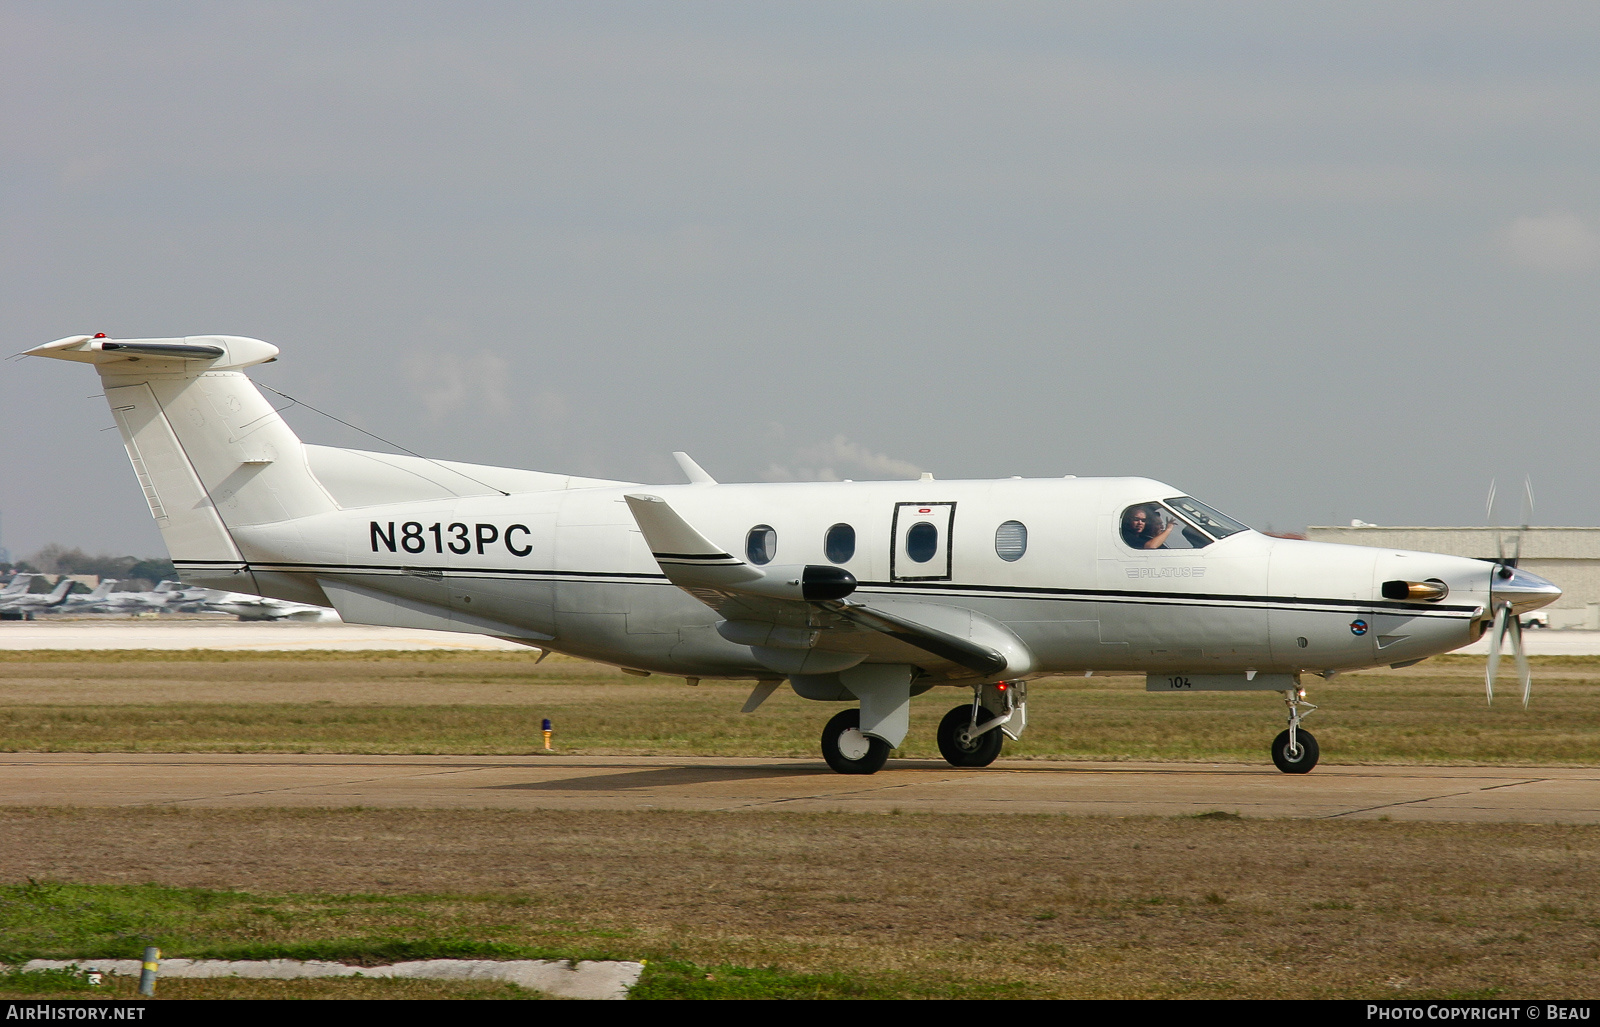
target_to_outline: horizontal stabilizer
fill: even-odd
[[[235,370],[276,359],[279,353],[277,347],[259,340],[232,336],[207,336],[165,339],[116,340],[103,337],[75,336],[54,341],[27,351],[26,355],[57,358],[104,365],[118,362],[143,361],[203,362],[209,365],[208,370]],[[126,373],[116,368],[107,368],[105,373]]]

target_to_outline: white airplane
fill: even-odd
[[[168,609],[181,593],[175,590],[179,584],[174,581],[163,581],[154,589],[147,591],[134,591],[114,592],[101,603],[101,609],[111,613],[134,614],[145,612],[158,612]]]
[[[332,609],[238,592],[226,592],[210,589],[192,589],[185,593],[184,608],[231,614],[244,621],[268,621],[285,620],[308,621],[337,620],[337,615]]]
[[[35,594],[23,592],[10,595],[0,601],[0,612],[11,613],[32,613],[61,606],[65,603],[76,582],[63,575],[52,590],[48,593]]]
[[[4,597],[23,594],[27,593],[35,577],[33,573],[23,572],[18,572],[11,579],[0,591],[0,597]]]
[[[81,594],[68,593],[58,612],[94,612],[104,604],[111,594],[114,586],[118,583],[117,579],[102,579],[94,589],[87,593]]]
[[[910,699],[940,685],[971,691],[938,728],[940,752],[955,766],[987,766],[1026,725],[1027,679],[1064,673],[1145,672],[1148,691],[1261,690],[1282,696],[1289,725],[1271,744],[1272,761],[1284,772],[1308,772],[1320,757],[1315,738],[1299,724],[1314,707],[1305,701],[1304,675],[1413,664],[1495,632],[1488,692],[1503,635],[1510,632],[1528,696],[1518,617],[1557,599],[1559,588],[1512,566],[1438,555],[1266,537],[1160,482],[1138,477],[721,485],[684,454],[676,454],[690,484],[657,486],[304,445],[242,372],[279,354],[264,341],[228,336],[127,340],[74,335],[28,352],[96,365],[141,488],[183,579],[196,584],[337,609],[344,621],[484,633],[641,672],[757,681],[744,710],[752,711],[785,681],[805,699],[859,704],[834,715],[821,735],[824,759],[840,773],[874,773],[908,732]]]

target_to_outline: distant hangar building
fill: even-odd
[[[1538,527],[1499,529],[1488,527],[1384,527],[1357,521],[1348,526],[1315,526],[1305,529],[1309,540],[1382,548],[1438,553],[1492,561],[1498,557],[1497,537],[1508,558],[1516,552],[1521,537],[1519,566],[1563,588],[1563,597],[1545,610],[1550,628],[1600,630],[1600,527]]]

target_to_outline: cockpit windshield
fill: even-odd
[[[1203,529],[1214,538],[1221,539],[1239,532],[1249,530],[1248,527],[1189,497],[1177,497],[1166,500],[1166,503]]]
[[[1131,548],[1144,550],[1159,549],[1169,550],[1202,548],[1217,540],[1248,529],[1243,525],[1188,497],[1176,497],[1162,502],[1149,502],[1128,507],[1123,511],[1120,528],[1122,540]]]

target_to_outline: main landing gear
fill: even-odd
[[[1026,684],[1022,680],[975,685],[973,701],[954,708],[945,715],[937,729],[937,741],[941,753],[952,766],[967,768],[986,767],[999,756],[1006,736],[1017,740],[1026,725]],[[829,767],[839,774],[874,774],[883,767],[891,750],[888,742],[861,732],[861,713],[859,709],[845,709],[831,718],[822,732],[821,743],[822,754]]]
[[[832,717],[823,730],[821,742],[823,756],[830,768],[839,773],[870,775],[882,768],[888,757],[891,748],[886,741],[863,734],[860,729],[860,709],[847,709]]]
[[[1304,774],[1314,768],[1318,761],[1320,753],[1317,741],[1311,733],[1300,728],[1301,721],[1318,707],[1304,701],[1305,692],[1301,689],[1284,690],[1284,700],[1289,709],[1288,728],[1274,739],[1271,746],[1271,754],[1274,765],[1282,772]]]

